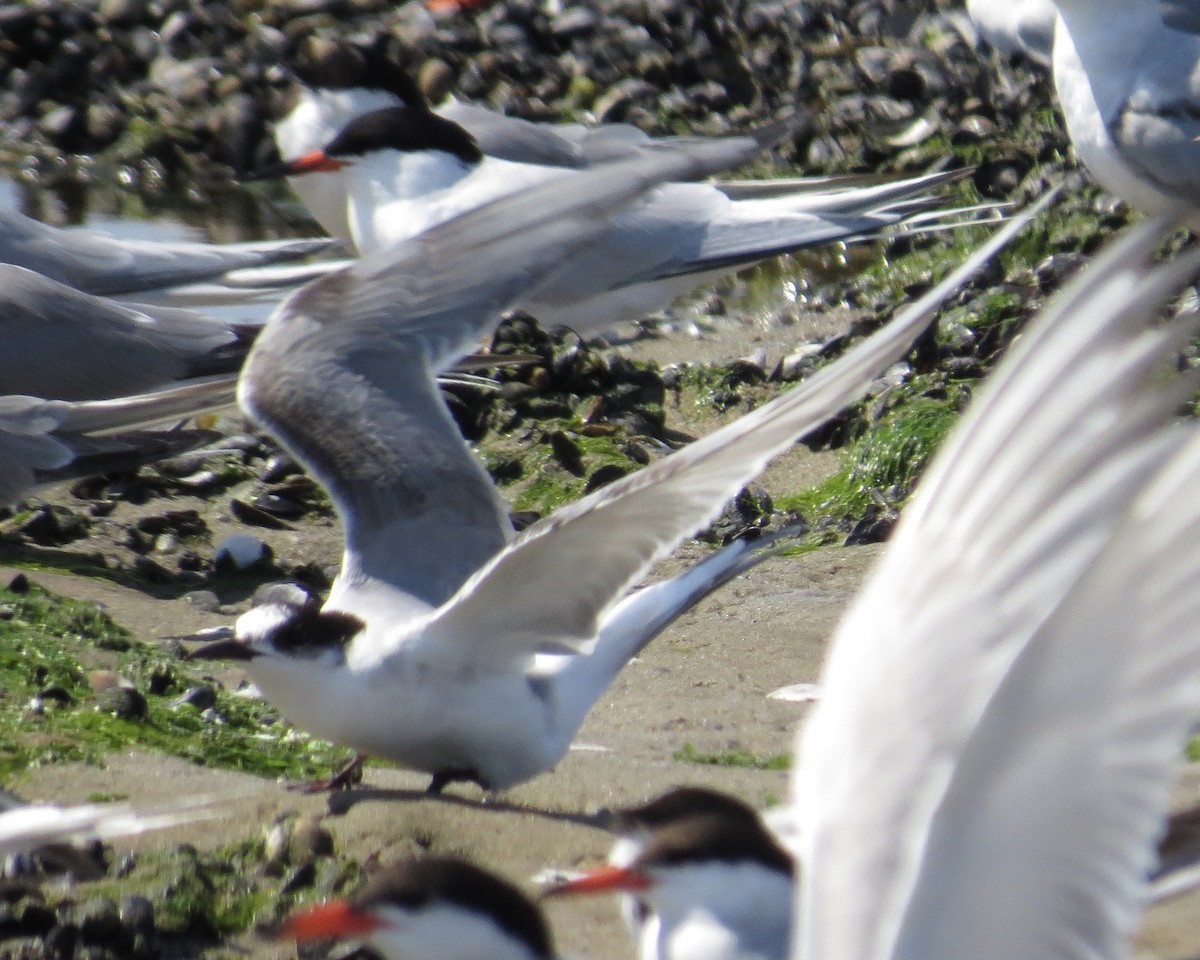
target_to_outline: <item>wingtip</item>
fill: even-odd
[[[763,150],[769,149],[779,145],[786,140],[794,137],[811,124],[811,115],[806,111],[797,110],[776,120],[750,131],[748,135],[757,143],[758,149]]]

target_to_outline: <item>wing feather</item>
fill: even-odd
[[[506,508],[484,470],[465,445],[438,394],[433,377],[447,369],[497,323],[502,310],[558,263],[606,228],[610,215],[664,179],[703,175],[749,158],[760,149],[761,139],[738,137],[580,172],[480,208],[303,288],[274,314],[250,354],[239,389],[243,407],[275,433],[329,491],[346,528],[342,580],[371,578],[436,607],[502,547],[511,533]]]
[[[714,518],[725,503],[772,458],[862,393],[879,372],[904,354],[943,300],[1025,224],[1025,218],[1016,218],[951,275],[882,330],[790,392],[670,456],[560,510],[526,530],[473,577],[424,629],[436,644],[459,644],[472,656],[520,657],[554,645],[582,651],[597,633],[604,614],[636,580],[683,539]],[[513,647],[497,650],[494,636],[509,636]],[[524,624],[524,636],[511,629],[514,622]],[[603,539],[607,549],[598,552],[594,545]]]
[[[1151,273],[1145,265],[1165,228],[1161,221],[1138,228],[1065,289],[1014,346],[931,464],[883,559],[834,638],[823,681],[825,695],[801,734],[794,807],[806,835],[806,878],[800,897],[800,957],[893,957],[924,862],[928,862],[934,819],[956,776],[956,764],[1009,670],[1066,593],[1101,552],[1131,501],[1178,442],[1172,416],[1192,377],[1164,382],[1162,367],[1197,326],[1196,318],[1147,332],[1147,322],[1200,262],[1194,254]],[[972,946],[975,957],[1016,957],[999,942]]]

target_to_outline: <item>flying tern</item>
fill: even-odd
[[[0,209],[0,262],[19,265],[87,293],[108,296],[131,296],[185,306],[201,303],[238,302],[260,296],[278,294],[331,268],[322,264],[285,269],[273,265],[336,249],[338,242],[325,238],[218,244],[182,241],[123,240],[98,231],[52,227],[10,209]]]
[[[238,390],[243,409],[273,432],[328,490],[345,528],[343,564],[323,608],[273,604],[253,609],[237,621],[234,639],[198,651],[198,656],[239,656],[259,688],[293,722],[318,736],[433,774],[433,790],[457,778],[499,791],[548,770],[563,756],[588,710],[626,662],[682,611],[763,557],[764,543],[734,543],[679,576],[624,596],[655,562],[717,515],[725,502],[798,438],[865,391],[877,373],[900,357],[946,295],[994,248],[987,248],[879,334],[791,392],[707,437],[546,517],[514,537],[505,506],[490,479],[457,434],[431,380],[495,325],[499,313],[560,261],[608,229],[608,219],[664,179],[699,176],[754,155],[758,141],[734,138],[601,166],[486,205],[309,286],[285,303],[266,325],[245,365]]]
[[[418,957],[428,960],[553,960],[556,956],[549,928],[539,906],[511,883],[464,860],[440,855],[389,865],[370,878],[360,891],[348,898],[336,898],[300,911],[263,933],[275,939],[291,939],[303,943],[315,940],[360,940],[388,960],[407,960]]]
[[[1078,155],[1101,186],[1137,209],[1152,214],[1200,204],[1200,118],[1200,15],[1194,3],[1147,0],[1056,0],[1059,15],[1053,61],[1055,84],[1071,141]]]
[[[1177,352],[1200,331],[1194,310],[1165,325],[1156,322],[1161,308],[1200,269],[1200,253],[1191,250],[1165,266],[1151,267],[1153,253],[1175,222],[1141,224],[1066,288],[1012,347],[930,464],[885,553],[833,638],[818,701],[798,740],[793,802],[804,867],[797,897],[795,960],[889,958],[1013,960],[1038,956],[1112,958],[1127,956],[1127,939],[1138,921],[1169,790],[1200,695],[1200,599],[1195,541],[1200,529],[1200,432],[1175,414],[1197,385],[1196,372],[1175,377]]]
[[[517,303],[547,327],[566,326],[581,332],[656,313],[699,285],[773,255],[823,243],[871,236],[929,208],[929,191],[962,175],[955,171],[854,188],[808,189],[776,196],[734,200],[715,185],[706,183],[666,183],[614,218],[611,227],[558,267],[553,276]],[[344,178],[350,227],[357,250],[368,253],[409,238],[475,207],[558,178],[575,183],[583,171],[504,160],[485,154],[464,127],[420,108],[391,107],[356,117],[322,150],[307,154],[278,169],[296,176],[307,172],[339,171]],[[775,135],[784,137],[790,128],[785,121]]]

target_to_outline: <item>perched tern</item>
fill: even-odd
[[[238,392],[244,410],[274,433],[329,491],[346,532],[342,567],[323,608],[266,604],[238,618],[233,639],[196,651],[199,656],[238,656],[261,691],[293,722],[317,736],[433,774],[433,790],[460,779],[499,791],[548,770],[563,756],[588,711],[624,664],[682,611],[762,558],[763,543],[736,542],[678,576],[625,596],[656,561],[705,524],[778,453],[866,390],[877,373],[903,355],[941,301],[995,248],[992,244],[881,332],[796,389],[695,443],[554,513],[513,536],[506,505],[451,423],[431,379],[495,326],[499,313],[561,260],[609,229],[607,220],[664,179],[701,175],[746,159],[760,147],[753,139],[733,138],[606,165],[553,181],[470,212],[305,288],[286,302],[268,322],[245,365]]]
[[[650,834],[660,827],[695,816],[718,816],[730,819],[753,821],[765,827],[777,843],[790,850],[794,842],[792,829],[793,817],[787,807],[777,806],[761,813],[742,800],[725,792],[702,786],[688,785],[675,787],[643,803],[615,808],[603,808],[597,811],[597,817],[604,827],[618,835],[609,856],[609,863],[620,866],[628,864],[639,854]]]
[[[236,384],[235,377],[216,377],[124,398],[90,401],[47,400],[28,396],[0,396],[0,504],[12,503],[37,486],[75,477],[135,467],[172,456],[216,438],[210,431],[183,429],[145,429],[141,426],[170,418],[184,417],[232,403]]]
[[[337,241],[322,238],[219,244],[179,241],[124,240],[93,230],[55,228],[9,209],[0,209],[0,262],[21,266],[87,293],[105,296],[134,296],[185,305],[246,299],[265,294],[275,295],[329,269],[324,264],[281,272],[272,265],[336,249]]]
[[[552,960],[556,957],[549,929],[539,906],[512,884],[466,861],[441,855],[393,864],[372,876],[360,891],[348,898],[338,898],[297,912],[282,923],[262,932],[273,938],[304,942],[323,939],[350,939],[363,942],[388,960],[408,960],[418,957],[428,960]]]
[[[566,326],[581,332],[656,313],[701,284],[771,256],[827,242],[871,236],[929,208],[929,191],[962,175],[956,171],[849,189],[806,190],[769,197],[734,200],[715,185],[706,183],[666,183],[616,217],[608,229],[558,267],[553,276],[516,304],[536,317],[545,327]],[[391,106],[353,119],[323,150],[304,155],[281,168],[295,177],[309,171],[340,171],[345,181],[350,227],[357,250],[368,253],[411,238],[436,225],[488,202],[561,178],[573,183],[584,171],[505,160],[486,155],[465,128],[426,110]],[[790,128],[786,123],[772,128],[772,136],[785,136]]]
[[[1128,955],[1127,939],[1139,919],[1167,797],[1200,696],[1200,557],[1194,549],[1200,525],[1200,433],[1175,415],[1197,385],[1196,371],[1175,377],[1176,354],[1200,329],[1194,310],[1166,325],[1156,323],[1161,306],[1200,270],[1200,253],[1191,250],[1165,266],[1151,267],[1153,253],[1176,222],[1141,223],[1060,293],[1010,350],[930,464],[881,561],[835,635],[823,677],[823,692],[799,738],[792,808],[801,829],[802,864],[794,958],[1026,959],[1037,956],[1112,958]]]
[[[640,960],[784,960],[790,940],[795,865],[792,857],[777,842],[753,810],[721,795],[703,797],[689,791],[636,814],[644,831],[638,839],[636,852],[626,846],[608,865],[551,888],[545,895],[552,896],[621,891],[646,907],[635,929]],[[680,813],[680,806],[702,812]],[[645,818],[657,821],[651,827]]]
[[[758,813],[743,801],[727,793],[705,787],[689,785],[676,787],[643,803],[617,808],[602,808],[596,812],[597,823],[616,835],[608,857],[608,863],[615,868],[628,867],[638,859],[655,831],[686,819],[713,816],[750,821],[750,829],[760,829],[763,824]],[[620,912],[633,939],[641,944],[648,924],[659,924],[649,904],[631,891],[619,897]],[[792,823],[791,811],[780,806],[788,825]],[[552,883],[563,875],[565,871],[551,871]],[[767,825],[768,830],[775,831],[772,823]],[[646,934],[652,942],[655,934]]]
[[[0,394],[28,394],[48,399],[93,400],[134,394],[196,377],[238,372],[255,332],[187,310],[163,306],[128,305],[84,293],[21,267],[0,263],[0,341],[5,345],[0,360]]]
[[[309,37],[298,49],[289,62],[299,82],[296,101],[289,113],[275,125],[274,136],[280,156],[287,163],[325,148],[353,119],[380,109],[402,106],[425,112],[431,109],[423,92],[402,66],[387,55],[387,37],[370,45]],[[667,149],[705,139],[689,137],[654,138],[630,124],[547,124],[511,117],[450,97],[432,112],[466,130],[486,156],[519,164],[581,169],[596,163],[630,158],[649,150]],[[343,178],[335,172],[312,172],[288,178],[291,187],[317,221],[332,235],[349,244],[355,242],[347,216],[347,196]],[[857,187],[881,180],[876,176],[851,176],[717,182],[716,186],[735,200],[814,190]]]
[[[1157,0],[1056,0],[1059,15],[1053,61],[1055,84],[1069,134],[1077,154],[1101,186],[1143,213],[1157,213],[1200,204],[1200,118],[1196,117],[1200,102],[1200,16],[1193,3],[1161,3]]]
[[[1053,50],[1055,25],[1058,15],[1053,0],[967,0],[966,9],[980,35],[991,47],[1004,56],[1023,55],[1044,67],[1050,67]]]

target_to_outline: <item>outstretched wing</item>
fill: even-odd
[[[546,272],[608,226],[608,217],[664,179],[703,175],[749,159],[777,130],[756,137],[741,137],[651,155],[582,172],[482,207],[304,288],[277,311],[251,351],[240,386],[242,406],[275,433],[327,488],[345,525],[347,546],[342,581],[378,580],[434,607],[453,594],[466,578],[503,547],[510,534],[507,512],[487,475],[464,444],[436,390],[433,377],[449,367],[495,325],[503,308],[537,283]]]
[[[931,918],[924,891],[958,884],[993,902],[979,911],[1053,895],[1014,860],[1037,855],[1022,835],[972,851],[948,852],[941,838],[961,829],[967,815],[955,798],[972,790],[973,750],[1008,724],[1024,730],[1014,705],[1024,694],[1020,658],[1041,656],[1034,641],[1060,603],[1104,548],[1131,501],[1180,441],[1173,414],[1194,378],[1165,379],[1163,367],[1197,326],[1196,319],[1148,331],[1148,321],[1198,264],[1195,254],[1151,273],[1145,265],[1164,230],[1159,222],[1138,228],[1065,289],[1014,346],[931,464],[886,553],[835,636],[822,683],[824,694],[800,737],[794,806],[805,841],[805,872],[798,925],[800,957],[942,956],[918,949],[936,940],[929,927],[952,928],[954,917]],[[1029,951],[1024,929],[962,947],[980,958],[1093,955],[1042,926]],[[1082,805],[1088,784],[1057,784],[1029,739],[1006,748],[1028,790],[1068,788]],[[1028,890],[1005,891],[959,866],[978,856],[996,858],[983,873],[1019,877]],[[1115,616],[1119,600],[1109,597],[1105,615]],[[1018,927],[1036,922],[1004,913]],[[1065,838],[1073,826],[1058,819]],[[1021,798],[1036,806],[1036,791]]]
[[[768,461],[857,397],[861,396],[881,370],[903,355],[943,301],[1027,222],[1019,217],[933,290],[884,328],[834,363],[779,398],[647,468],[612,484],[532,525],[473,577],[424,629],[425,636],[438,645],[462,644],[463,655],[511,657],[546,650],[586,650],[607,610],[652,564],[718,514],[725,502],[762,470]],[[496,636],[510,637],[510,649],[498,649]],[[513,624],[522,624],[524,633],[515,632]]]

